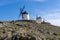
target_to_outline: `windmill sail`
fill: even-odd
[[[24,8],[20,8],[20,15],[18,16],[21,16],[24,10],[25,6],[22,7]]]

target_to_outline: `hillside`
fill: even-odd
[[[17,20],[15,21],[7,21],[1,22],[0,20],[0,40],[60,40],[60,27],[55,26],[49,23],[40,23],[42,24],[37,23],[33,20]]]

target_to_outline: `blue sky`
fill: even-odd
[[[19,14],[20,10],[19,9],[25,5],[25,9],[30,15],[31,20],[32,19],[36,19],[35,18],[37,15],[40,16],[45,20],[49,22],[54,25],[60,26],[60,0],[0,0],[0,20],[15,20],[19,19]]]

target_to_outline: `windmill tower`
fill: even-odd
[[[39,16],[36,17],[36,22],[38,23],[42,23],[43,21],[43,19]]]
[[[18,16],[22,16],[22,20],[29,20],[29,14],[25,11],[24,10],[25,6],[22,8],[20,8],[20,15]]]

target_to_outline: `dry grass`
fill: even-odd
[[[50,24],[51,23],[45,23],[39,24],[37,23],[33,20],[19,20],[15,21],[3,22],[2,26],[3,24],[3,27],[0,27],[0,39],[3,38],[4,39],[5,38],[7,40],[9,38],[13,37],[15,35],[19,36],[17,37],[24,36],[22,37],[27,37],[27,35],[30,35],[30,37],[34,37],[38,39],[36,40],[40,39],[44,39],[48,38],[51,39],[52,37],[52,39],[60,37],[60,27],[55,26]]]

